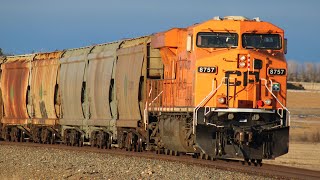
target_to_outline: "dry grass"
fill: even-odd
[[[291,141],[300,142],[305,142],[320,143],[320,120],[309,120],[305,119],[299,120],[300,119],[295,120],[295,118],[293,118],[290,129],[290,139]]]
[[[288,107],[291,112],[291,119],[290,140],[297,142],[320,142],[320,93],[313,91],[288,91],[288,95],[287,104]]]
[[[304,91],[296,92],[288,91],[287,106],[291,112],[292,118],[291,117],[290,138],[289,153],[283,156],[279,157],[274,160],[269,160],[264,162],[269,163],[283,165],[309,169],[316,170],[320,171],[320,92]]]
[[[291,142],[289,148],[289,153],[283,156],[279,157],[274,160],[265,160],[264,163],[273,164],[275,164],[287,166],[291,166],[295,167],[308,169],[320,171],[320,143],[301,143]]]
[[[291,108],[319,108],[320,110],[320,92],[318,91],[288,91],[287,95],[287,99],[288,107]]]

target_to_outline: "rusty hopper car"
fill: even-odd
[[[16,141],[32,140],[36,142],[49,143],[61,142],[73,146],[89,145],[108,148],[115,147],[138,151],[153,150],[169,154],[189,153],[202,158],[241,158],[255,162],[280,156],[288,152],[290,114],[286,107],[286,87],[287,67],[285,58],[286,48],[286,41],[283,30],[267,22],[263,22],[258,19],[250,19],[240,16],[230,16],[222,18],[218,17],[186,28],[174,28],[167,31],[132,39],[127,39],[115,42],[56,52],[7,57],[2,64],[1,85],[3,108],[1,123],[2,139]]]

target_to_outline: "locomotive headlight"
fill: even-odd
[[[239,57],[240,61],[245,61],[246,60],[246,56],[244,55],[240,55],[240,59]]]
[[[239,62],[239,67],[242,68],[246,66],[246,63],[244,62]]]
[[[220,104],[224,104],[226,101],[224,97],[220,97],[219,99],[218,97],[218,101]]]
[[[269,106],[270,104],[271,106],[271,101],[272,103],[271,99],[267,99],[263,101],[265,102],[264,103]]]
[[[247,55],[243,54],[239,54],[238,57],[238,67],[241,68],[245,68],[247,64],[246,60],[247,62]]]

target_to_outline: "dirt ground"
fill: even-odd
[[[265,160],[264,163],[275,164],[287,166],[291,166],[295,167],[308,169],[320,171],[320,143],[309,143],[295,142],[291,142],[289,146],[289,153],[283,156],[279,157],[274,160]]]
[[[263,161],[266,163],[276,164],[304,168],[309,169],[316,170],[320,171],[320,91],[288,91],[287,106],[291,113],[290,141],[289,148],[289,153],[281,157],[268,161]]]

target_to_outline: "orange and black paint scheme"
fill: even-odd
[[[160,126],[173,137],[180,134],[174,132],[174,123],[165,122],[167,118],[172,119],[177,116],[181,119],[188,119],[188,116],[179,116],[179,113],[187,112],[192,122],[192,138],[186,136],[181,138],[190,139],[192,146],[184,145],[177,147],[172,141],[180,138],[162,138],[163,143],[170,149],[183,149],[187,150],[192,148],[197,152],[218,158],[240,158],[257,160],[275,158],[288,152],[289,130],[289,112],[286,106],[286,91],[287,65],[285,57],[286,49],[286,41],[283,30],[273,24],[261,21],[257,18],[252,20],[239,16],[229,16],[224,18],[216,17],[211,20],[182,29],[176,28],[154,35],[151,42],[153,47],[159,49],[164,65],[164,76],[162,81],[149,80],[149,89],[156,89],[161,87],[161,95],[155,93],[151,100],[161,97],[161,103],[149,104],[150,111],[159,112]],[[183,126],[187,127],[190,121],[186,120]]]

